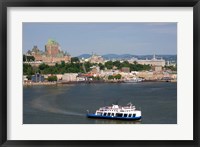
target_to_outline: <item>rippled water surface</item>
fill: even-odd
[[[26,124],[119,124],[123,123],[126,124],[130,123],[139,124],[177,124],[177,83],[157,82],[144,82],[142,83],[129,83],[111,84],[107,83],[95,84],[76,84],[70,85],[48,86],[36,86],[24,87],[23,92],[23,123]],[[143,117],[141,121],[128,121],[116,120],[94,119],[90,119],[86,117],[86,110],[90,110],[90,112],[96,112],[94,111],[100,107],[113,104],[117,102],[120,105],[125,105],[131,101],[137,108],[142,110],[142,117]]]

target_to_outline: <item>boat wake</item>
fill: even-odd
[[[57,106],[55,102],[57,98],[55,97],[57,96],[53,97],[49,97],[49,95],[45,95],[41,96],[35,99],[31,102],[31,107],[38,110],[42,111],[47,112],[58,114],[70,115],[79,116],[85,116],[85,114],[83,114],[79,113],[66,110],[60,109],[59,106]]]

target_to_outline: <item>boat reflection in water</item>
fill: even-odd
[[[95,122],[97,124],[141,124],[141,120],[130,121],[116,120],[101,119],[96,119]]]

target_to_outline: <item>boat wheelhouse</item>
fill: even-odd
[[[136,110],[136,107],[134,106],[130,103],[128,104],[126,105],[128,106],[121,107],[123,106],[115,105],[113,104],[112,106],[108,106],[99,108],[95,113],[89,113],[88,111],[87,117],[90,118],[98,118],[113,119],[130,120],[140,120],[141,118],[141,112],[140,110]]]

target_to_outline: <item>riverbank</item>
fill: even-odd
[[[22,86],[32,86],[45,85],[57,85],[57,82],[27,82],[22,84],[24,85]]]
[[[44,85],[48,86],[49,85],[55,85],[70,84],[80,84],[82,83],[86,84],[99,83],[126,83],[123,81],[60,81],[58,82],[36,82],[38,83],[34,82],[27,82],[23,83],[23,86],[31,86]],[[170,80],[166,81],[162,80],[145,80],[140,82],[178,82],[175,80]],[[137,83],[141,83],[139,82],[134,82]]]

